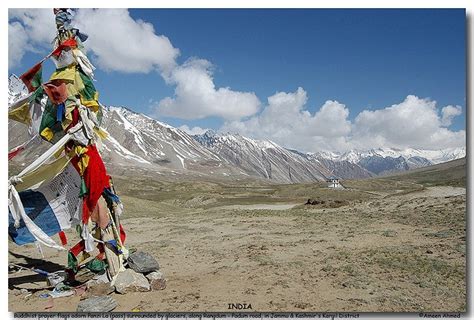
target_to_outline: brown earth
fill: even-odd
[[[201,181],[187,182],[129,180],[116,178],[126,210],[123,217],[123,223],[128,233],[127,247],[149,252],[156,257],[167,280],[167,288],[163,291],[111,295],[118,301],[117,311],[228,311],[228,303],[250,303],[253,311],[380,311],[410,312],[425,311],[466,311],[466,305],[466,192],[464,187],[446,185],[428,186],[405,180],[378,179],[349,182],[344,190],[329,190],[322,184],[300,185],[268,185]],[[9,311],[74,311],[81,298],[77,296],[54,299],[54,307],[45,310],[48,300],[38,296],[47,291],[44,280],[28,271],[9,273]],[[10,242],[9,257],[11,263],[29,264],[44,269],[57,270],[66,264],[67,254],[43,247],[44,261],[34,245],[17,246]],[[342,206],[333,208],[322,205],[303,205],[308,198],[330,201],[341,201]]]

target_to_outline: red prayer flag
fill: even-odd
[[[126,234],[124,229],[121,223],[119,226],[120,232],[119,230],[120,234],[120,238],[123,245],[124,243],[126,238]]]
[[[72,115],[72,121],[70,125],[65,129],[66,132],[71,128],[75,126],[78,123],[79,119],[79,111],[77,107],[75,107],[71,113]]]
[[[67,238],[65,233],[63,232],[65,231],[60,231],[59,234],[60,239],[63,246],[67,245]]]
[[[50,99],[54,104],[60,104],[67,100],[68,95],[67,88],[65,83],[61,83],[58,85],[50,82],[45,84],[44,83],[43,87],[46,93]]]
[[[83,174],[83,178],[88,191],[83,200],[83,214],[82,219],[83,223],[87,224],[91,213],[95,208],[100,197],[104,189],[110,187],[109,180],[104,163],[95,145],[88,145],[86,154],[89,158],[88,164]],[[76,156],[70,161],[75,167],[78,172],[80,172],[78,165],[81,157]]]
[[[53,56],[59,57],[61,53],[61,51],[67,48],[73,48],[77,47],[77,43],[75,39],[73,38],[69,38],[60,44],[52,53]]]
[[[77,257],[81,252],[85,250],[85,241],[83,240],[81,240],[74,246],[70,249],[68,250],[75,256],[73,257]]]
[[[20,76],[19,79],[21,79],[28,89],[29,93],[34,91],[41,85],[42,81],[42,62],[40,62],[34,66],[29,70]]]

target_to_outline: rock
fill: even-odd
[[[27,289],[23,288],[20,290],[21,295],[22,294],[28,294],[29,292]]]
[[[15,296],[21,295],[22,294],[21,290],[17,289],[13,289],[12,292]]]
[[[115,291],[115,286],[112,286],[110,282],[108,280],[105,273],[104,273],[105,277],[100,277],[96,279],[93,279],[87,282],[87,295],[90,296],[100,296],[107,295]]]
[[[112,297],[108,296],[95,296],[81,301],[77,307],[77,312],[109,312],[113,310],[117,307],[117,303]]]
[[[138,251],[129,255],[128,262],[130,267],[135,271],[141,273],[147,273],[155,271],[159,269],[159,265],[155,258],[149,254],[147,253]]]
[[[92,279],[97,275],[86,268],[81,268],[77,273],[74,278],[74,280],[82,284],[83,283],[85,283]]]
[[[427,250],[426,253],[429,254],[433,254],[433,251],[431,250]]]
[[[148,280],[152,291],[160,290],[164,290],[166,287],[166,279],[165,279],[163,274],[159,271],[154,271],[145,276]]]
[[[106,283],[110,283],[110,280],[108,275],[106,274],[108,273],[103,273],[105,274],[99,274],[94,276],[88,283],[93,284]]]
[[[119,273],[115,281],[115,290],[119,293],[124,294],[128,292],[141,292],[150,291],[150,285],[144,275],[140,273],[138,273],[131,269],[127,269],[124,271]]]
[[[86,294],[88,296],[104,296],[114,292],[115,290],[115,286],[111,286],[110,284],[100,283],[101,284],[97,284],[90,286],[88,285],[87,291]]]

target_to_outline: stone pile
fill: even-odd
[[[155,258],[149,254],[144,252],[136,252],[129,255],[127,260],[128,264],[128,268],[118,274],[113,283],[108,280],[106,274],[95,277],[87,282],[87,289],[85,299],[80,302],[77,309],[78,312],[107,312],[111,311],[117,307],[116,301],[108,295],[114,292],[121,294],[125,294],[131,292],[140,292],[164,290],[166,287],[166,280],[163,274],[159,270],[159,265]]]

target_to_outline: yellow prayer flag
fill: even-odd
[[[80,97],[81,104],[85,106],[86,107],[90,108],[93,112],[97,112],[99,109],[99,104],[98,102],[99,94],[97,91],[94,93],[94,97],[93,100],[86,100],[86,99],[82,94]]]
[[[11,119],[28,125],[31,123],[30,110],[29,102],[27,102],[14,109],[8,111],[9,119]]]
[[[107,132],[101,128],[99,127],[94,127],[94,132],[103,140],[107,138],[108,136]]]
[[[51,75],[50,81],[57,80],[63,80],[68,81],[72,83],[74,83],[76,76],[76,65],[72,65],[72,66],[57,70]]]
[[[37,169],[22,177],[20,182],[15,186],[16,190],[19,192],[29,189],[34,186],[38,186],[44,182],[51,180],[64,170],[64,169],[68,164],[71,158],[65,156],[58,159],[53,162],[48,164],[44,164]]]
[[[74,85],[78,93],[84,90],[85,88],[84,82],[83,81],[78,70],[77,72],[76,70],[75,77]]]
[[[47,127],[42,130],[44,131],[41,131],[40,135],[48,141],[51,141],[53,139],[54,135],[54,132],[49,128]]]

